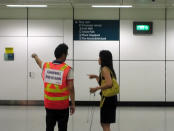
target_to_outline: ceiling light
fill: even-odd
[[[8,7],[18,7],[23,8],[28,7],[35,8],[39,8],[37,7],[42,8],[47,7],[47,5],[5,5]]]
[[[131,5],[92,5],[92,7],[97,8],[131,8],[133,6]]]

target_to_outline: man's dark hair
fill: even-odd
[[[62,57],[63,54],[67,55],[68,51],[68,46],[64,43],[60,44],[56,47],[54,54],[56,58],[58,58]]]

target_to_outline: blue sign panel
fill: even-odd
[[[74,20],[73,29],[73,39],[76,40],[96,41],[103,41],[107,40],[118,41],[119,39],[119,20]]]
[[[7,53],[9,54],[5,53],[4,56],[4,60],[9,61],[14,61],[14,53]]]

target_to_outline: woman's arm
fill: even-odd
[[[112,79],[110,73],[110,72],[107,67],[103,67],[102,70],[102,76],[103,76],[105,80],[105,84],[95,88],[90,88],[90,92],[93,93],[97,91],[98,90],[103,89],[107,89],[112,87]]]
[[[88,75],[90,79],[94,79],[94,77],[97,81],[98,83],[99,81],[99,76],[92,74],[90,74]]]

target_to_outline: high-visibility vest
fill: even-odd
[[[67,76],[69,71],[71,67],[69,66],[65,63],[58,64],[54,64],[51,62],[47,62],[49,63],[44,63],[43,69],[42,76],[44,83],[44,104],[46,108],[51,109],[65,109],[69,107],[69,92],[67,88]],[[57,82],[57,80],[61,80],[61,84],[57,84],[50,82],[48,82],[48,78],[52,79]],[[56,72],[57,71],[59,72],[57,72],[59,76],[58,77],[54,77],[57,75]]]

